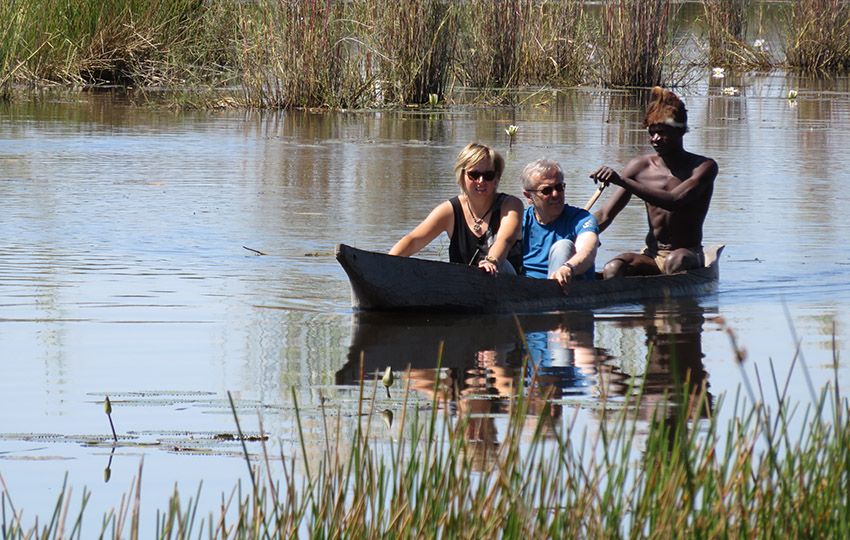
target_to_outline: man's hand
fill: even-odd
[[[563,265],[556,270],[549,278],[557,280],[565,296],[569,294],[570,286],[573,275],[574,267],[566,265]]]
[[[607,166],[603,166],[589,176],[597,183],[621,185],[621,180],[619,174],[613,169]]]

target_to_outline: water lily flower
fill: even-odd
[[[714,78],[723,78],[725,75],[725,68],[721,67],[716,67],[711,71],[713,71],[712,76]]]
[[[723,89],[722,94],[730,96],[734,96],[739,94],[739,90],[737,88],[733,87],[727,87]]]
[[[437,94],[433,93],[429,94],[429,103],[431,107],[436,107],[438,103],[439,98]]]
[[[387,409],[383,411],[382,415],[382,419],[388,428],[392,428],[393,418],[394,416],[392,411],[388,409]]]
[[[753,44],[755,48],[761,51],[766,50],[766,44],[764,40],[762,39],[756,39]]]
[[[796,99],[798,95],[798,91],[796,89],[792,89],[788,91],[787,99],[792,100]]]
[[[391,397],[389,388],[393,385],[394,381],[394,376],[392,370],[392,368],[388,366],[385,371],[382,380],[387,392],[388,398]]]
[[[505,131],[508,136],[510,141],[509,146],[512,146],[513,141],[513,137],[517,134],[518,130],[518,126],[514,125],[510,125],[508,128],[505,128]]]

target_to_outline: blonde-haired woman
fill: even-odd
[[[516,197],[498,192],[499,183],[504,167],[504,158],[488,146],[480,143],[470,143],[460,153],[456,161],[455,172],[461,191],[459,195],[438,205],[417,227],[394,245],[388,254],[402,256],[410,256],[421,250],[444,231],[450,237],[449,256],[450,262],[472,265],[476,265],[492,275],[502,272],[514,274],[519,272],[522,260],[521,243],[522,234],[521,227],[522,202]]]

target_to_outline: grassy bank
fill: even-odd
[[[688,384],[670,389],[668,402],[643,403],[638,391],[626,402],[604,402],[595,412],[599,427],[580,431],[571,412],[557,421],[550,412],[569,405],[554,406],[542,390],[530,390],[510,399],[510,410],[498,444],[491,444],[485,432],[489,419],[479,416],[451,417],[435,398],[427,413],[406,394],[372,422],[385,405],[376,386],[361,387],[353,441],[339,441],[339,413],[330,402],[311,413],[319,416],[325,432],[320,457],[309,457],[302,434],[300,457],[260,454],[246,457],[252,483],[223,496],[221,508],[208,513],[175,493],[156,515],[156,538],[335,538],[542,538],[565,537],[845,538],[850,532],[850,510],[846,488],[850,480],[850,406],[838,389],[836,352],[836,386],[827,385],[803,411],[785,398],[793,372],[783,381],[770,376],[747,382],[736,396],[727,396],[720,407],[731,407],[733,422],[722,426],[706,401],[706,391],[687,392]],[[137,488],[103,519],[103,531],[80,530],[81,517],[67,511],[68,487],[63,488],[52,516],[41,516],[41,526],[27,529],[4,486],[1,502],[3,538],[42,538],[139,537],[141,497]],[[767,406],[763,396],[770,390],[779,405]],[[735,349],[738,360],[744,362],[745,352]],[[303,410],[296,408],[299,429]]]
[[[179,90],[194,99],[176,102],[201,106],[227,104],[261,108],[327,107],[341,108],[450,102],[462,99],[459,89],[483,90],[487,101],[503,101],[512,89],[574,85],[643,86],[677,83],[683,65],[695,70],[709,66],[783,66],[818,73],[837,73],[850,69],[849,6],[840,0],[803,0],[768,10],[769,3],[746,0],[705,0],[702,20],[688,22],[692,27],[678,28],[672,15],[681,4],[667,0],[604,0],[600,3],[577,0],[470,0],[466,1],[308,0],[203,1],[199,0],[9,0],[0,7],[0,99],[10,99],[13,90],[58,85],[75,87],[110,86]],[[780,29],[775,51],[788,51],[781,59],[765,48],[761,29],[773,25]],[[690,34],[698,46],[689,48],[686,58],[670,38]],[[747,31],[750,19],[758,20],[758,29]],[[770,11],[773,22],[763,20]]]

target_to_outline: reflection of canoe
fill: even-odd
[[[496,313],[500,312],[541,311],[593,307],[667,297],[697,296],[715,291],[719,277],[718,258],[723,246],[711,246],[705,250],[706,267],[672,275],[622,278],[573,282],[569,296],[563,295],[556,281],[508,275],[490,276],[478,268],[457,264],[395,256],[362,250],[341,244],[336,247],[336,257],[348,275],[351,284],[353,307],[361,310]]]
[[[588,311],[574,311],[555,314],[523,314],[516,317],[509,315],[461,316],[423,316],[415,314],[393,314],[373,312],[358,312],[353,315],[351,343],[347,363],[337,372],[337,384],[357,384],[360,380],[360,362],[368,379],[390,366],[397,372],[404,372],[409,367],[415,369],[433,369],[439,364],[442,368],[462,370],[473,368],[478,351],[497,351],[501,363],[517,367],[522,364],[523,341],[528,334],[560,330],[570,334],[583,346],[593,349],[593,334],[594,314]]]

